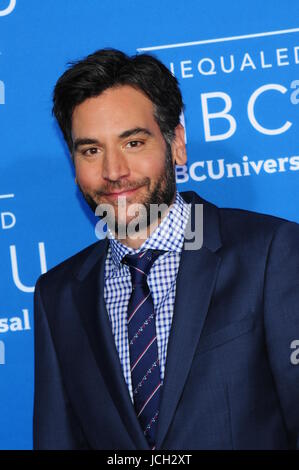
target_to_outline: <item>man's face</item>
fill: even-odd
[[[176,136],[171,146],[167,145],[154,116],[154,110],[152,102],[140,91],[128,86],[123,86],[108,89],[98,96],[86,100],[75,108],[72,119],[72,135],[74,146],[74,161],[78,185],[88,203],[93,210],[100,204],[109,204],[114,212],[117,224],[123,224],[127,225],[131,218],[126,214],[125,219],[121,219],[119,208],[119,195],[128,208],[133,203],[143,204],[148,209],[150,204],[159,204],[164,203],[169,206],[173,201],[175,193],[175,174],[174,169],[175,161],[179,164],[184,164],[186,159],[184,141],[183,128],[179,125],[176,130]]]

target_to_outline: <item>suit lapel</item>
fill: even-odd
[[[176,286],[176,295],[173,319],[168,345],[165,373],[161,401],[157,433],[157,440],[156,445],[157,449],[161,448],[174,415],[192,364],[193,357],[202,331],[208,310],[220,263],[220,258],[215,252],[221,245],[217,209],[209,204],[204,204],[203,213],[204,223],[203,244],[202,248],[193,251],[184,250],[182,251]],[[203,203],[204,201],[192,194],[191,218],[194,218],[194,202]],[[188,193],[181,194],[185,199],[189,199]]]
[[[104,273],[107,244],[107,240],[105,240],[105,247],[102,251],[102,255],[92,267],[90,260],[82,267],[73,286],[73,293],[75,300],[83,325],[88,337],[89,343],[99,369],[103,377],[110,394],[117,409],[121,420],[137,449],[149,449],[148,444],[143,434],[133,406],[123,374],[110,323],[104,300]],[[85,367],[90,367],[87,363]]]

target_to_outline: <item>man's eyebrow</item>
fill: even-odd
[[[90,145],[97,144],[101,143],[96,139],[86,138],[78,138],[74,141],[73,146],[73,151],[75,151],[77,150],[79,146],[86,145]]]
[[[152,136],[152,132],[145,128],[137,127],[135,128],[129,129],[123,132],[119,135],[119,138],[125,138],[136,135],[140,133],[147,134],[145,135]]]

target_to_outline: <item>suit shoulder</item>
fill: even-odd
[[[215,231],[218,223],[222,241],[229,246],[234,245],[238,245],[244,247],[250,245],[255,245],[261,247],[270,243],[276,234],[280,238],[287,240],[292,239],[298,239],[299,223],[289,221],[283,218],[243,209],[220,207],[213,203],[202,198],[194,191],[180,193],[186,202],[196,204],[203,204],[204,224],[213,227],[208,233],[209,238],[215,237]]]
[[[237,208],[217,207],[223,217],[233,221],[233,220],[251,223],[261,223],[266,225],[273,226],[280,225],[281,223],[288,222],[288,220],[275,216],[258,212],[253,211],[244,209]]]
[[[73,278],[77,274],[81,267],[85,265],[91,257],[94,259],[96,254],[101,255],[106,248],[107,239],[98,241],[93,244],[88,246],[55,266],[45,273],[40,276],[37,282],[48,283],[46,284],[52,283],[56,284],[62,281],[62,283],[68,279]]]
[[[223,220],[227,220],[231,222],[240,222],[250,224],[260,224],[270,228],[278,228],[281,224],[288,223],[298,225],[296,222],[292,222],[288,220],[281,217],[271,215],[253,211],[244,209],[236,208],[225,208],[217,207],[220,213]]]
[[[271,241],[274,236],[277,232],[285,233],[292,232],[299,233],[299,224],[280,217],[242,209],[228,208],[218,208],[221,221],[222,235],[228,235],[233,239],[237,238],[248,239],[255,239]]]

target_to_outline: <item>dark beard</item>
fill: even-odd
[[[147,227],[152,223],[150,207],[152,205],[159,205],[163,204],[169,207],[172,203],[175,195],[176,187],[176,183],[175,166],[172,161],[172,153],[170,144],[166,143],[165,162],[164,171],[157,181],[155,186],[151,193],[149,193],[147,198],[143,203],[146,210],[147,217],[140,227],[138,223],[136,226],[136,232]],[[94,214],[99,204],[96,201],[91,195],[83,192],[79,184],[77,184],[83,196]],[[117,220],[115,220],[113,230],[117,236],[119,230],[119,226]],[[148,188],[151,180],[147,178],[148,182]],[[159,216],[159,218],[163,215],[163,211]],[[100,191],[97,195],[101,195]]]

